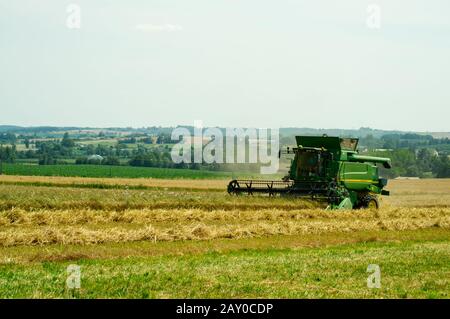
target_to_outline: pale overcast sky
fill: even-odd
[[[356,128],[367,126],[374,128],[427,131],[450,131],[450,0],[341,0],[274,0],[270,1],[256,0],[86,0],[80,1],[44,0],[0,0],[0,124],[33,125],[115,126],[192,125],[195,120],[202,120],[205,126],[303,127],[326,128]],[[67,5],[77,3],[81,9],[81,29],[67,29]],[[368,4],[376,3],[381,10],[380,29],[367,27]]]

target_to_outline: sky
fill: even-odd
[[[126,1],[112,0],[0,0],[0,124],[32,126],[44,125],[109,127],[116,126],[148,127],[155,126],[193,125],[195,120],[202,120],[204,126],[254,127],[373,128],[412,131],[450,131],[450,2],[446,0],[308,0],[130,0]],[[80,9],[80,28],[68,28],[68,20],[74,22],[70,4],[76,4]]]

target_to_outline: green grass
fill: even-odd
[[[450,247],[448,239],[436,241],[370,242],[318,248],[283,248],[248,249],[223,252],[210,251],[197,254],[136,257],[109,259],[82,259],[74,261],[54,262],[49,261],[26,264],[4,264],[0,266],[0,298],[55,298],[64,297],[97,298],[207,298],[215,297],[226,298],[368,298],[448,298],[450,282]],[[82,267],[81,288],[75,292],[65,289],[67,275],[66,269],[69,264],[76,264]],[[371,289],[367,287],[367,267],[371,263],[381,267],[381,289]]]
[[[175,179],[179,178],[198,179],[230,178],[234,174],[227,172],[216,172],[200,170],[179,169],[167,168],[133,167],[129,166],[84,165],[33,165],[13,164],[3,163],[3,174],[10,175],[43,176],[62,176],[85,177],[110,177],[133,178],[158,178]]]

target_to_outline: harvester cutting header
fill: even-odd
[[[288,175],[279,181],[255,180],[232,180],[227,187],[230,194],[252,193],[265,193],[271,196],[276,194],[308,197],[314,200],[322,200],[328,202],[329,209],[378,208],[379,204],[377,195],[389,195],[389,192],[383,189],[387,184],[387,179],[379,178],[378,163],[387,168],[391,168],[391,163],[389,158],[360,155],[357,150],[358,138],[345,138],[325,136],[296,136],[297,147],[284,149],[280,154],[290,154],[294,155]]]

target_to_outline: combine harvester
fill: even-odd
[[[273,196],[277,194],[284,196],[293,196],[310,198],[316,200],[326,201],[329,209],[378,208],[380,204],[376,195],[389,195],[389,191],[383,190],[387,183],[387,179],[379,177],[377,164],[381,164],[386,168],[391,168],[390,158],[385,158],[360,155],[356,149],[358,142],[358,138],[348,138],[330,137],[325,136],[296,136],[297,147],[284,150],[279,154],[290,154],[294,155],[288,175],[279,181],[255,180],[232,180],[228,185],[228,194],[239,194],[246,193],[250,195],[256,193],[264,193]]]

